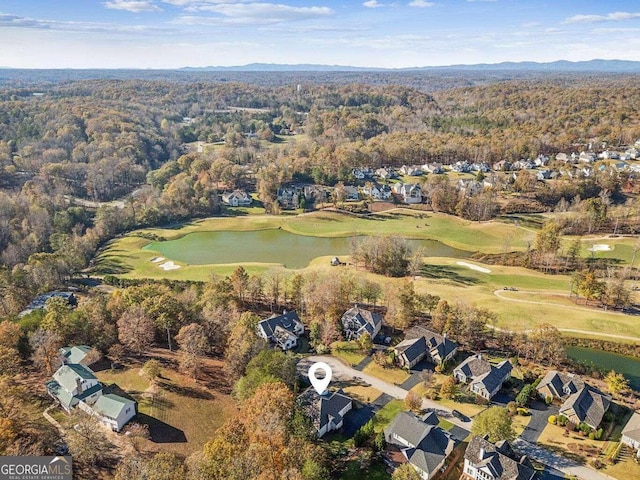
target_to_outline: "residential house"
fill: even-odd
[[[574,374],[561,372],[554,370],[547,373],[539,383],[536,388],[537,391],[542,398],[551,398],[551,400],[565,400],[571,395],[584,388],[585,384],[581,377]]]
[[[404,202],[408,204],[416,204],[422,202],[422,193],[420,185],[411,183],[409,184],[399,182],[394,185],[393,189],[396,194],[401,196]]]
[[[295,311],[286,312],[281,315],[273,316],[258,323],[257,330],[258,335],[266,340],[275,344],[283,350],[288,350],[296,346],[298,337],[304,332],[304,326]]]
[[[459,179],[456,185],[456,189],[463,194],[468,197],[475,196],[483,190],[483,184],[475,180],[465,179]]]
[[[80,345],[78,346],[63,347],[58,350],[61,356],[61,360],[63,364],[80,364],[87,367],[99,359],[93,355],[88,355],[93,349],[86,345]]]
[[[298,208],[299,204],[299,194],[296,188],[292,187],[280,187],[277,192],[277,199],[279,203],[281,208],[286,209],[294,209]]]
[[[497,162],[492,165],[492,169],[495,171],[509,171],[513,169],[512,163],[507,160],[502,160]]]
[[[548,169],[538,171],[536,176],[537,180],[542,181],[547,180],[552,178],[553,171]]]
[[[226,192],[222,194],[222,202],[227,205],[236,207],[241,206],[250,206],[252,202],[251,198],[245,191],[237,189],[231,192]]]
[[[445,169],[441,163],[429,163],[423,165],[422,168],[423,171],[428,173],[435,174],[441,174],[445,173]]]
[[[414,166],[409,166],[403,165],[399,170],[399,171],[402,175],[413,176],[419,176],[423,175],[423,171],[421,168]]]
[[[559,414],[565,416],[570,421],[576,424],[584,423],[595,430],[598,428],[603,418],[611,403],[611,396],[604,394],[594,387],[585,384],[583,388],[569,396],[559,409]]]
[[[394,347],[397,362],[404,368],[412,368],[418,363],[424,359],[436,365],[440,365],[454,357],[457,352],[458,345],[444,336],[438,334],[420,326],[416,326],[408,330],[405,335],[405,339]]]
[[[107,393],[99,397],[88,413],[95,415],[102,423],[109,427],[114,431],[119,432],[124,426],[128,422],[136,415],[137,403],[133,400],[115,394]]]
[[[327,190],[323,187],[318,185],[303,185],[303,193],[305,200],[309,203],[313,203],[326,202],[328,199],[328,194]]]
[[[511,377],[512,365],[507,359],[495,366],[482,358],[481,354],[476,354],[469,357],[457,367],[453,371],[454,377],[458,382],[465,383],[469,383],[469,387],[471,391],[484,398],[490,400],[500,389],[505,381]]]
[[[33,299],[25,309],[18,314],[19,317],[22,317],[36,310],[42,310],[46,308],[46,302],[51,298],[61,298],[67,301],[68,305],[73,307],[77,306],[77,299],[73,292],[63,292],[55,291],[42,294]]]
[[[621,442],[629,446],[637,451],[637,457],[640,458],[640,413],[635,412],[631,417],[625,426],[622,432]]]
[[[522,159],[517,161],[513,163],[512,168],[515,170],[529,170],[535,168],[535,164],[531,161],[527,159],[526,160]]]
[[[355,186],[345,185],[343,188],[344,196],[344,200],[347,201],[355,201],[359,200],[359,194],[358,190]]]
[[[373,177],[373,172],[371,169],[367,168],[354,168],[352,171],[353,177],[360,180],[364,179],[371,178]]]
[[[549,162],[549,157],[548,157],[541,154],[536,157],[533,162],[536,167],[541,167],[546,166]]]
[[[382,316],[365,309],[359,308],[357,304],[354,307],[348,310],[342,315],[341,322],[343,326],[344,333],[347,340],[358,339],[365,333],[368,333],[372,339],[379,333],[382,325]]]
[[[580,162],[587,163],[593,163],[596,159],[596,155],[592,152],[588,152],[582,151],[584,152],[581,152],[578,158],[579,163]]]
[[[319,439],[329,431],[337,430],[342,427],[345,414],[353,408],[353,401],[341,390],[334,392],[325,391],[322,395],[318,394],[314,388],[310,387],[298,396],[298,402],[306,416],[310,419]]]
[[[387,185],[380,186],[379,184],[373,183],[369,183],[363,187],[363,194],[364,194],[374,199],[379,199],[377,200],[385,199],[389,199],[391,196],[391,188]]]
[[[572,158],[565,153],[557,153],[555,157],[556,160],[559,161],[566,163],[572,162]]]
[[[461,480],[532,480],[537,478],[537,474],[526,457],[517,455],[507,441],[502,441],[495,444],[480,436],[476,436],[470,442],[465,452],[463,472]]]
[[[606,150],[597,155],[598,158],[605,159],[619,159],[621,155],[617,152],[609,150]]]
[[[60,367],[53,375],[53,379],[45,383],[48,392],[63,408],[68,413],[82,401],[89,405],[95,403],[102,392],[102,386],[98,381],[94,374],[88,367],[78,364],[68,364]]]
[[[490,166],[485,162],[475,162],[470,165],[471,171],[487,173],[491,170]]]
[[[398,177],[398,176],[394,169],[390,168],[380,168],[375,171],[375,174],[379,177],[383,179],[394,179]]]
[[[465,161],[459,161],[450,166],[451,170],[457,173],[468,173],[471,171],[471,167],[469,163]]]
[[[638,157],[638,149],[634,147],[631,148],[625,151],[626,156],[627,154],[628,159],[637,159]]]
[[[438,419],[434,412],[423,421],[411,412],[399,412],[384,431],[385,439],[388,445],[392,445],[400,448],[403,455],[406,460],[424,480],[429,480],[446,468],[446,461],[453,451],[456,445],[456,441],[449,434],[437,425]]]

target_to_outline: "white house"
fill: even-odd
[[[69,412],[82,401],[90,405],[96,402],[99,397],[102,393],[102,386],[91,370],[83,365],[79,364],[69,364],[61,366],[54,374],[53,379],[45,383],[48,392],[54,399],[58,401],[65,411]]]
[[[420,185],[411,183],[412,184],[399,183],[395,184],[393,188],[394,192],[402,197],[404,202],[408,204],[416,204],[422,202],[422,194]]]
[[[298,396],[298,402],[307,417],[310,418],[313,425],[319,438],[326,434],[327,432],[337,430],[342,427],[344,417],[353,407],[353,403],[351,399],[340,390],[333,392],[326,391],[321,395],[316,392],[315,388],[311,387]]]
[[[222,199],[223,203],[227,205],[236,207],[241,206],[250,206],[252,202],[251,198],[245,191],[241,190],[235,190],[232,192],[227,192],[222,194]]]
[[[366,195],[371,197],[371,198],[380,200],[383,199],[389,199],[391,196],[391,189],[386,185],[381,186],[377,184],[371,183],[373,184],[368,184],[364,186],[362,191]]]
[[[97,355],[90,354],[94,349],[86,345],[75,346],[63,347],[59,350],[61,358],[63,364],[81,364],[85,366],[88,366],[98,360]]]
[[[635,412],[629,420],[624,428],[622,432],[621,442],[637,450],[637,455],[640,459],[640,413]]]
[[[136,416],[136,402],[114,394],[109,393],[100,396],[93,406],[92,410],[99,420],[114,431],[119,432],[129,420]]]

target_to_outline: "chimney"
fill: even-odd
[[[480,460],[484,459],[485,454],[485,450],[484,446],[482,446],[480,447],[479,458]]]
[[[286,315],[287,313],[287,309],[283,309],[283,315]]]

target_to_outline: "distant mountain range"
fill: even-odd
[[[525,71],[538,72],[542,71],[557,72],[597,72],[620,73],[640,73],[640,61],[610,60],[595,59],[588,61],[571,62],[563,60],[545,63],[531,62],[505,62],[493,64],[484,64],[416,67],[402,68],[382,68],[311,64],[283,64],[255,63],[239,66],[182,67],[180,71],[254,72],[300,72],[304,71],[335,72],[415,71],[439,71],[446,70],[487,71]]]

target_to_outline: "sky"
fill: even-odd
[[[286,0],[0,0],[0,67],[33,68],[165,68],[244,65],[251,63],[315,64],[394,68],[517,61],[538,61],[607,59],[640,60],[640,0]]]

